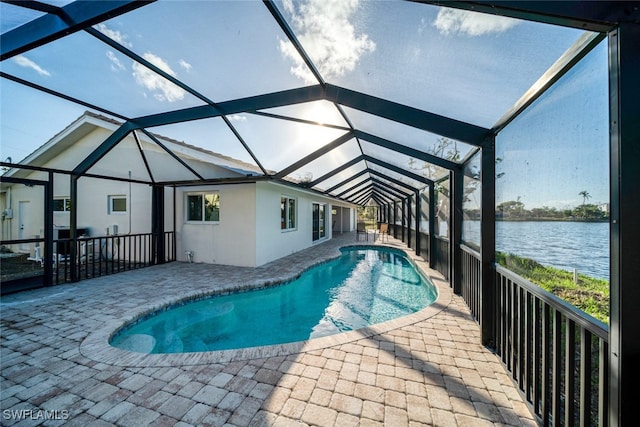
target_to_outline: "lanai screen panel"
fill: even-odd
[[[386,148],[365,141],[361,141],[361,145],[364,153],[378,159],[383,159],[385,162],[429,179],[434,180],[446,175],[449,171],[443,168],[410,156],[395,152]]]
[[[394,189],[410,195],[413,196],[415,191],[419,189],[419,187],[407,188],[407,186],[400,185],[392,181],[385,177],[377,175],[374,174],[373,177],[377,180]]]
[[[33,10],[15,6],[2,2],[0,5],[0,14],[3,18],[0,22],[0,32],[3,33],[18,27],[45,14],[42,12]]]
[[[349,167],[339,172],[317,184],[314,188],[319,190],[323,190],[328,189],[344,181],[350,179],[354,175],[367,168],[367,167],[364,161],[361,161],[356,164]],[[337,168],[340,165],[336,165]],[[334,194],[336,192],[331,192]]]
[[[578,30],[479,13],[404,1],[340,2],[329,8],[321,8],[313,1],[277,3],[303,46],[327,82],[480,126],[491,127],[581,34]]]
[[[85,109],[79,105],[11,81],[3,79],[1,85],[0,108],[1,112],[0,116],[2,143],[2,160],[9,158],[15,163],[21,161],[64,129],[75,120],[82,115]],[[38,126],[33,126],[34,118],[38,119]]]
[[[154,58],[172,72],[182,81],[212,101],[217,102],[304,86],[305,82],[291,73],[291,62],[283,57],[282,45],[286,37],[263,3],[258,1],[159,1],[103,23],[111,31],[118,31],[133,50],[140,55]]]
[[[237,159],[259,169],[258,162],[273,174],[334,140],[351,128],[414,149],[459,162],[469,153],[473,146],[343,106],[349,120],[344,120],[336,106],[326,101],[305,102],[264,110],[268,114],[282,114],[295,120],[281,120],[252,113],[249,101],[246,110],[226,117],[228,122],[212,128],[212,135],[202,137],[201,122],[189,122],[189,107],[319,84],[277,21],[262,1],[239,2],[223,1],[185,2],[157,1],[1,62],[2,71],[114,112],[119,120],[179,110],[178,119],[188,121],[178,127],[181,135],[168,136],[191,145]],[[325,2],[304,1],[274,3],[324,82],[487,128],[494,124],[550,65],[581,35],[583,31],[410,2],[343,2],[327,7]],[[411,157],[374,144],[363,136],[359,137],[364,153],[409,170],[413,168]],[[3,3],[3,33],[41,13]],[[339,158],[331,165],[331,155],[324,155],[309,165],[312,177],[341,165]],[[327,188],[349,177],[346,170],[336,175],[336,180],[318,183],[317,188]],[[442,177],[448,172],[440,167],[430,178]],[[242,145],[241,140],[254,152],[257,162]],[[74,112],[69,122],[81,114]],[[62,126],[48,133],[53,136]],[[331,152],[339,154],[344,147]]]
[[[424,188],[427,184],[417,180],[411,178],[399,173],[370,162],[369,163],[368,167],[373,170],[389,177],[400,181],[408,184],[415,188]]]
[[[463,212],[462,241],[474,249],[479,250],[481,245],[481,229],[480,225],[481,215],[481,197],[482,193],[481,180],[481,153],[479,152],[472,156],[463,168]]]
[[[364,173],[350,181],[330,192],[330,194],[336,196],[339,194],[344,192],[353,187],[361,185],[364,182],[369,182],[372,176],[368,173]],[[345,196],[339,196],[344,197]]]
[[[117,145],[107,153],[88,170],[88,173],[106,176],[111,176],[124,179],[130,179],[148,182],[151,182],[152,178],[149,174],[137,143],[132,132]],[[175,167],[169,163],[163,168],[165,170]],[[149,153],[147,153],[147,158],[149,157]]]
[[[609,251],[610,230],[609,123],[609,91],[607,42],[605,39],[498,135],[496,139],[496,157],[502,160],[496,166],[499,177],[496,181],[496,214],[499,220],[496,229],[496,247],[499,252],[511,253],[571,272],[580,265],[583,274],[608,280],[610,272]],[[541,252],[540,247],[548,248]]]
[[[62,93],[91,104],[128,117],[132,117],[158,113],[201,105],[203,101],[197,98],[163,77],[153,72],[143,64],[128,57],[82,30],[4,61],[0,65],[2,71],[49,89]],[[164,65],[157,60],[149,57],[149,61],[163,69]],[[111,37],[117,39],[116,35],[109,33]]]
[[[350,140],[337,147],[291,173],[288,177],[295,179],[302,179],[312,181],[330,172],[338,166],[346,163],[356,158],[362,154],[358,143],[355,138],[351,138]]]
[[[450,202],[450,179],[448,178],[436,184],[434,193],[435,213],[434,223],[435,233],[438,236],[448,238],[450,237],[450,221],[451,217],[450,210],[451,205]]]
[[[347,107],[343,108],[352,121],[355,128],[362,131],[408,147],[452,161],[458,161],[462,159],[473,149],[472,145],[439,135],[428,132],[371,114],[367,113]]]
[[[331,128],[323,126],[272,118],[254,114],[242,114],[238,120],[234,121],[234,125],[250,148],[264,167],[272,171],[278,171],[291,165],[303,157],[311,153],[345,134],[344,130]]]
[[[323,125],[336,126],[343,127],[346,131],[348,128],[348,124],[335,105],[328,101],[321,100],[285,106],[262,110],[261,112],[289,117],[293,119],[301,120]]]
[[[258,166],[232,130],[221,118],[204,119],[149,128],[150,132],[175,140],[187,146],[181,152],[188,153],[184,160],[189,164],[193,164],[191,159],[196,159],[201,156],[215,155],[220,165],[235,167],[255,173],[262,174]],[[235,121],[243,119],[243,115],[228,116],[232,126]]]
[[[360,194],[360,195],[365,193],[361,191],[371,186],[371,182],[369,181],[362,181],[357,184],[353,184],[357,186],[343,195],[339,197],[341,197],[348,200],[353,199],[355,195]]]

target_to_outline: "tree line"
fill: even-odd
[[[599,205],[591,204],[584,204],[571,209],[558,209],[545,206],[538,208],[526,209],[523,203],[518,201],[507,201],[496,206],[496,220],[515,220],[519,221],[530,220],[554,220],[577,221],[608,221],[609,217],[609,213],[602,209]],[[466,219],[480,219],[480,209],[465,209],[464,213]]]
[[[508,201],[500,204],[496,207],[496,215],[497,219],[514,220],[522,220],[531,219],[542,220],[546,219],[553,220],[568,220],[591,221],[603,221],[608,220],[609,214],[599,206],[594,204],[585,204],[569,209],[558,209],[545,206],[539,208],[525,209],[524,203],[516,201]]]

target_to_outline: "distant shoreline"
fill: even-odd
[[[543,217],[530,217],[510,218],[506,218],[496,217],[497,222],[501,221],[508,222],[576,222],[599,223],[608,223],[610,218],[594,219],[565,218]],[[481,222],[480,218],[472,218],[466,219],[465,217],[464,221],[476,221]]]
[[[576,222],[599,223],[608,223],[610,218],[598,219],[588,219],[566,218],[549,218],[525,217],[523,218],[496,218],[496,221],[515,222]]]

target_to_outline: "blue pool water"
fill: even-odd
[[[410,314],[422,309],[435,301],[437,294],[434,286],[418,272],[402,252],[385,248],[343,249],[341,257],[308,270],[297,279],[284,285],[222,296],[214,296],[161,311],[123,329],[112,338],[111,345],[127,350],[148,353],[169,353],[211,351],[295,342],[361,328]]]

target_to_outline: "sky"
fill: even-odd
[[[409,2],[341,0],[282,0],[275,3],[327,82],[484,127],[490,128],[580,35],[582,31]],[[172,77],[178,78],[215,102],[300,87],[318,83],[261,1],[201,1],[193,2],[161,1],[94,26],[98,31],[134,52]],[[498,136],[499,171],[505,174],[497,183],[497,202],[520,198],[527,208],[546,206],[560,208],[581,203],[580,191],[589,191],[592,203],[608,202],[607,58],[603,46],[589,55],[587,63],[562,82]],[[131,117],[202,105],[203,101],[83,31],[1,62],[2,71]],[[20,161],[81,115],[85,108],[4,79],[0,80],[0,157]],[[279,169],[343,134],[342,130],[277,120],[246,113],[228,117],[267,169]],[[220,118],[160,127],[151,131],[247,161],[253,161]],[[390,124],[363,114],[353,114],[354,126],[373,132],[391,131],[396,141],[428,150],[439,136]],[[271,111],[333,124],[345,126],[332,103],[319,102]],[[356,154],[351,143],[304,170],[296,171],[297,176],[318,176],[331,168],[330,162],[346,162]],[[21,8],[1,3],[2,33],[23,21]]]

